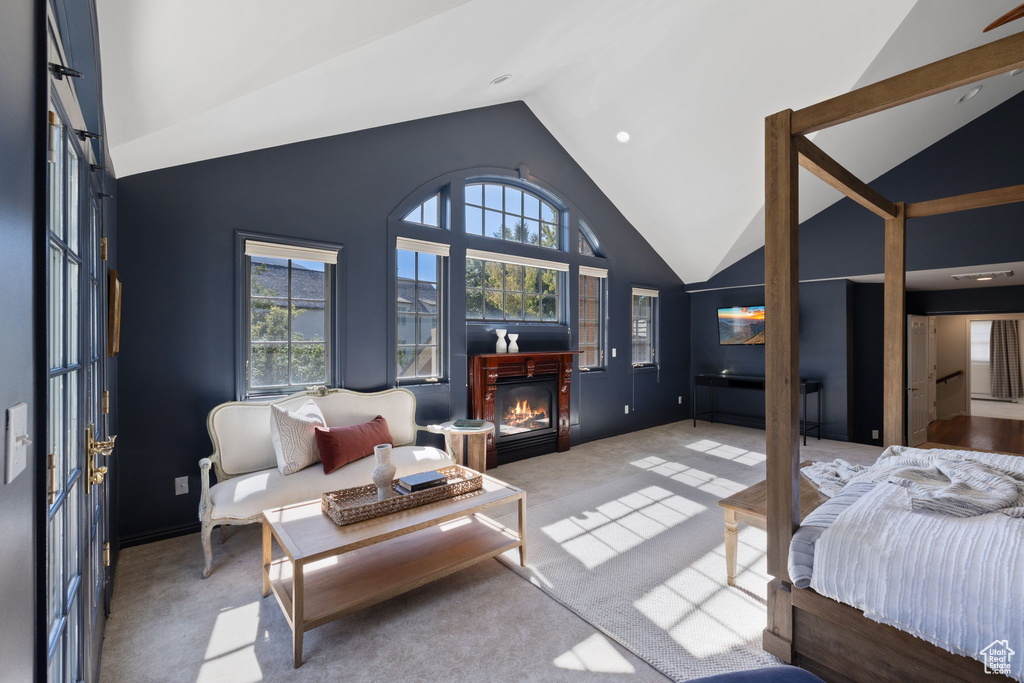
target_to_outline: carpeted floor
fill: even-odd
[[[564,680],[667,680],[633,651],[676,679],[761,665],[771,660],[755,646],[764,622],[764,532],[746,527],[741,531],[738,588],[725,588],[721,511],[715,501],[763,478],[764,431],[722,425],[682,422],[578,446],[563,454],[552,454],[503,466],[490,473],[528,491],[530,565],[522,578],[492,560],[306,633],[304,666],[292,670],[290,630],[274,599],[260,597],[258,527],[254,525],[233,531],[224,545],[215,545],[215,573],[201,581],[202,554],[197,534],[127,549],[121,553],[104,644],[101,677],[102,681],[415,680],[475,681]],[[880,448],[811,439],[801,457],[873,462]]]

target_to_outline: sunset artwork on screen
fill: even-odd
[[[721,345],[763,345],[765,341],[765,306],[750,306],[748,307],[734,307],[718,309],[718,326]]]

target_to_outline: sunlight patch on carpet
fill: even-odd
[[[706,510],[705,506],[672,493],[664,488],[652,486],[637,491],[576,515],[542,527],[544,533],[590,570]]]
[[[677,462],[667,461],[656,456],[650,456],[641,460],[635,461],[630,464],[642,469],[659,474],[719,497],[727,497],[747,488],[747,485]]]
[[[224,609],[218,614],[211,633],[203,664],[199,673],[198,680],[207,680],[260,681],[264,677],[255,653],[255,643],[258,631],[260,602],[253,602],[237,607]]]
[[[688,449],[704,453],[745,465],[756,465],[765,462],[766,458],[765,454],[733,446],[725,445],[715,441],[705,439],[686,445]]]
[[[563,669],[604,673],[621,673],[626,674],[635,673],[635,669],[630,663],[615,647],[606,637],[599,633],[594,634],[565,653],[557,657],[553,662],[555,666]]]

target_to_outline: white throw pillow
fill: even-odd
[[[321,461],[315,437],[315,426],[326,426],[326,422],[318,406],[312,399],[293,412],[275,405],[271,405],[271,433],[279,471],[284,475],[289,475]]]

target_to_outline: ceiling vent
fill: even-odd
[[[976,273],[960,274],[955,274],[951,276],[954,280],[961,281],[969,280],[978,281],[987,281],[999,278],[1008,278],[1013,276],[1014,272],[1011,270],[1006,270],[1004,271]]]

